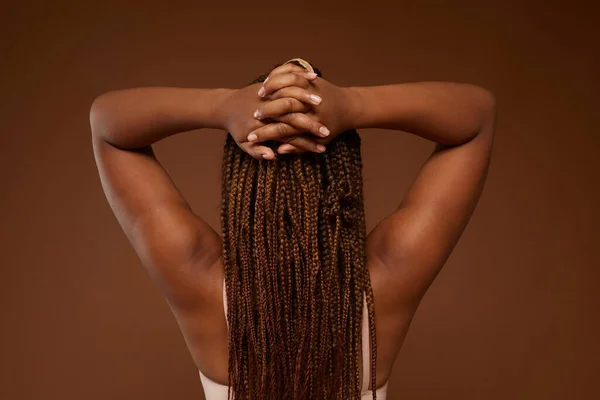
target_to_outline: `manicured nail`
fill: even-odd
[[[317,77],[317,74],[312,72],[306,74],[309,79],[313,79]]]
[[[319,131],[322,135],[323,136],[325,137],[329,135],[330,133],[330,132],[326,127],[322,126],[319,130]]]
[[[323,152],[327,149],[326,148],[324,145],[320,144],[317,145],[317,149],[319,152]]]
[[[254,118],[258,119],[258,120],[262,119],[262,116],[259,110],[256,110],[254,113]]]
[[[268,77],[263,81],[263,85],[266,84],[270,77]]]
[[[268,155],[269,154],[265,153],[263,154],[262,155],[263,160],[264,159],[268,159]]]
[[[313,94],[312,94],[309,96],[312,102],[317,105],[321,103],[322,102],[322,98],[320,96]]]
[[[264,96],[266,91],[264,87],[261,87],[258,93],[259,96],[262,97]]]
[[[247,141],[253,142],[257,140],[257,135],[252,133],[252,134],[249,135],[247,139],[249,140]]]

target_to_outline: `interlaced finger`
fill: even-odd
[[[256,119],[261,120],[274,117],[280,117],[289,113],[302,113],[310,111],[310,106],[309,106],[294,98],[289,97],[287,98],[283,98],[268,102],[262,105],[255,111],[254,116]]]
[[[265,81],[258,91],[258,95],[263,98],[278,90],[286,87],[295,86],[307,89],[310,85],[310,80],[316,79],[316,74],[304,72],[293,72],[289,73],[276,75]]]
[[[327,137],[330,133],[329,129],[319,122],[313,119],[309,116],[303,113],[297,112],[293,113],[288,113],[278,117],[273,117],[270,119],[277,121],[282,122],[291,126],[295,128],[303,133],[310,133],[316,136],[321,137]]]

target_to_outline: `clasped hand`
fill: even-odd
[[[254,84],[244,88],[233,90],[227,97],[223,106],[225,113],[225,129],[229,131],[240,148],[254,158],[270,160],[275,159],[275,151],[262,143],[270,139],[282,143],[275,149],[278,154],[313,152],[321,153],[326,151],[326,145],[338,135],[351,127],[346,123],[350,105],[347,89],[336,86],[299,66],[290,63],[281,66],[273,70],[263,83]]]

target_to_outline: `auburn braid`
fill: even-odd
[[[221,220],[225,284],[227,293],[229,332],[229,398],[239,400],[265,400],[360,399],[360,382],[361,326],[365,298],[370,326],[371,385],[376,399],[376,345],[373,295],[367,264],[365,245],[366,238],[362,178],[361,140],[357,132],[353,130],[340,134],[328,144],[326,152],[280,155],[274,160],[256,160],[241,150],[228,133],[223,152]],[[265,81],[265,74],[252,83]],[[274,147],[277,143],[265,142]]]

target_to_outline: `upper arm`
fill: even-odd
[[[388,278],[398,285],[395,291],[406,304],[417,305],[451,253],[468,223],[483,189],[490,161],[493,139],[494,115],[490,115],[488,123],[479,134],[468,142],[457,146],[443,146],[438,144],[421,169],[398,208],[378,224],[369,235],[367,243],[369,253],[375,256],[384,267]]]
[[[220,255],[220,238],[212,228],[194,213],[166,172],[157,160],[151,147],[123,150],[112,145],[100,137],[92,135],[93,139],[94,153],[103,188],[110,205],[126,235],[150,273],[168,295],[183,296],[189,287],[186,267],[193,265],[211,265]]]

